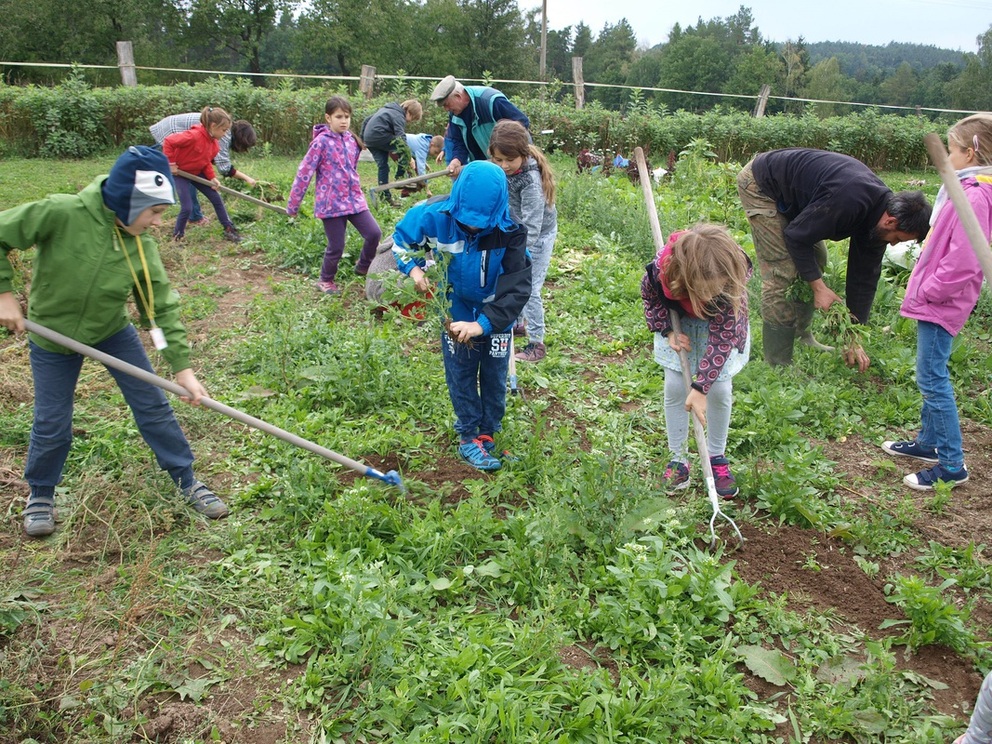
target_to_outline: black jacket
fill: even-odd
[[[754,178],[762,193],[776,201],[778,210],[786,219],[785,244],[801,278],[806,281],[816,280],[822,275],[814,257],[813,246],[817,241],[850,238],[846,286],[847,306],[863,323],[867,320],[880,275],[886,243],[872,234],[884,213],[892,192],[866,165],[848,155],[812,149],[791,148],[763,153],[755,157],[752,166]]]

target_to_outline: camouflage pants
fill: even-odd
[[[753,159],[737,175],[737,186],[739,197],[751,227],[761,281],[761,314],[764,321],[776,326],[794,328],[799,336],[809,335],[813,309],[812,303],[790,300],[787,296],[787,289],[797,277],[796,267],[786,247],[785,232],[788,222],[778,210],[775,201],[762,193],[754,179],[752,171]],[[816,260],[822,271],[827,266],[827,250],[824,241],[818,241],[813,247]]]

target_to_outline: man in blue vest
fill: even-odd
[[[503,93],[493,88],[484,86],[463,86],[451,74],[440,81],[429,97],[449,113],[449,122],[445,135],[445,152],[449,175],[456,177],[464,164],[478,160],[487,160],[490,135],[496,122],[503,119],[511,119],[519,122],[529,130],[530,124],[528,117],[509,101]]]

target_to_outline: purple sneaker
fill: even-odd
[[[670,492],[687,488],[689,484],[689,468],[687,464],[671,460],[668,464],[662,476],[662,483],[666,491]]]
[[[729,468],[729,462],[726,457],[722,455],[710,457],[710,462],[713,472],[717,494],[724,499],[731,499],[738,495],[739,491],[734,477]]]

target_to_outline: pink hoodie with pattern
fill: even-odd
[[[356,138],[350,131],[339,134],[332,132],[326,124],[319,124],[313,127],[313,137],[307,153],[301,161],[289,195],[287,210],[289,216],[296,215],[312,178],[316,173],[315,188],[314,217],[321,219],[345,216],[369,210],[357,171],[357,164],[361,148]]]

